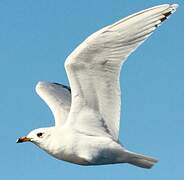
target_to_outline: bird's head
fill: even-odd
[[[52,136],[52,132],[53,128],[50,127],[48,128],[41,128],[33,130],[26,136],[20,137],[17,141],[17,143],[30,142],[31,142],[39,146],[41,146],[47,142],[49,141],[51,134]]]

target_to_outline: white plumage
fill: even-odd
[[[55,125],[58,126],[64,125],[66,120],[67,120],[70,109],[71,103],[71,91],[69,87],[56,83],[43,82],[39,82],[36,86],[36,91],[39,96],[46,102],[53,113],[55,120]]]
[[[36,87],[37,92],[48,105],[52,111],[55,119],[55,126],[50,128],[44,128],[35,130],[28,134],[26,138],[36,144],[54,157],[78,164],[87,165],[107,164],[116,163],[127,163],[146,168],[151,168],[157,160],[155,159],[131,152],[122,147],[118,140],[120,119],[121,96],[119,78],[122,65],[130,54],[152,34],[155,29],[171,14],[176,10],[177,5],[164,4],[137,13],[127,17],[92,34],[69,55],[65,62],[65,66],[71,88],[55,83],[43,82],[39,82]],[[23,138],[19,138],[18,142],[24,142]]]

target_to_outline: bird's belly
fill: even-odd
[[[57,159],[65,161],[76,164],[83,165],[88,165],[89,163],[87,160],[87,159],[81,157],[75,154],[71,153],[59,152],[61,153],[50,154],[53,156]]]
[[[101,165],[110,164],[119,163],[118,158],[118,157],[120,153],[117,151],[113,149],[110,149],[106,148],[104,149],[99,152],[98,153],[96,156],[92,156],[94,157],[90,160],[89,165]]]
[[[82,157],[78,154],[72,154],[61,152],[57,154],[51,154],[51,155],[60,160],[63,160],[72,163],[82,165],[100,165],[109,164],[118,163],[117,160],[117,153],[114,152],[109,149],[105,149],[97,153],[91,152],[90,149],[86,157]],[[90,155],[92,155],[93,153],[93,156]]]
[[[91,139],[89,140],[88,138],[89,141],[80,142],[78,145],[78,148],[73,151],[67,150],[55,155],[56,158],[59,159],[73,163],[83,165],[101,165],[108,164],[119,163],[118,157],[119,159],[120,154],[122,154],[123,149],[120,145],[115,142],[111,141],[111,143],[110,144],[108,139],[108,143],[104,141],[100,141],[100,144],[96,138],[94,141]],[[99,143],[94,143],[97,141]]]

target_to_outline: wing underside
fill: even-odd
[[[58,83],[42,82],[44,81],[40,82],[36,85],[36,91],[38,95],[42,98],[49,107],[54,115],[55,121],[56,126],[64,125],[64,124],[66,121],[67,120],[70,109],[71,103],[71,91],[69,87]]]

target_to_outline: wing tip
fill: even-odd
[[[166,9],[170,8],[174,10],[176,10],[179,6],[180,5],[176,3],[174,4],[164,4],[155,6],[149,9],[162,8]]]
[[[179,4],[172,4],[170,5],[175,11],[179,6]]]
[[[36,85],[36,88],[42,87],[43,86],[51,84],[50,83],[46,81],[38,81]]]
[[[38,95],[39,93],[40,88],[45,87],[43,86],[48,85],[48,82],[44,81],[40,81],[38,82],[37,83],[35,89]]]
[[[179,6],[178,4],[169,4],[169,6],[166,10],[165,9],[162,13],[163,16],[160,20],[161,23],[168,19],[170,15],[172,15],[176,10]],[[158,24],[155,26],[157,27],[160,25]]]

